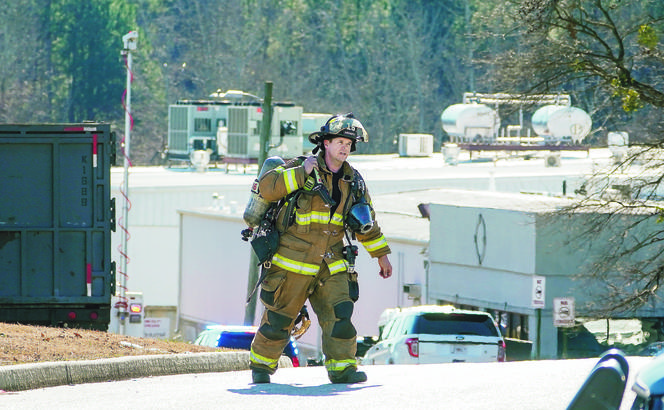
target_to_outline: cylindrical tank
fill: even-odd
[[[251,228],[258,226],[269,207],[271,203],[260,196],[258,184],[261,177],[271,170],[285,163],[283,159],[277,156],[270,157],[265,160],[257,178],[255,180],[252,186],[249,200],[244,212],[243,217],[246,224]]]
[[[469,140],[473,140],[478,138],[484,140],[491,140],[495,137],[500,126],[500,120],[495,110],[483,104],[453,104],[446,108],[441,115],[442,127],[450,136],[463,138]]]
[[[534,112],[532,118],[532,127],[536,134],[543,137],[550,137],[555,140],[564,140],[568,139],[578,143],[589,134],[592,126],[592,121],[590,116],[583,110],[575,107],[559,105],[546,105]]]

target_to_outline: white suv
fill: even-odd
[[[505,360],[505,343],[493,318],[489,313],[478,311],[462,310],[449,306],[429,306],[404,308],[392,316],[386,324],[377,343],[369,349],[361,360],[361,364],[417,364],[463,362],[501,362]]]

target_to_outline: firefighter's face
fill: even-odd
[[[326,158],[334,162],[335,165],[342,163],[347,159],[351,151],[352,144],[352,140],[346,138],[339,137],[323,141],[324,142],[326,153]]]

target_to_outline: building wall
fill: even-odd
[[[179,276],[178,282],[179,288],[178,311],[179,321],[185,320],[198,324],[192,329],[181,324],[178,330],[182,331],[186,341],[193,341],[201,326],[212,324],[237,325],[244,323],[246,296],[247,298],[248,274],[251,248],[249,243],[242,241],[240,233],[245,226],[241,219],[213,213],[195,212],[182,212],[180,232],[181,238]]]
[[[612,236],[624,234],[628,225],[641,216],[626,216],[592,236],[592,240],[577,240],[582,222],[596,215],[588,213],[569,216],[549,216],[543,211],[494,209],[431,204],[431,219],[429,299],[438,303],[445,302],[466,305],[486,310],[494,310],[527,315],[530,338],[536,347],[538,342],[542,358],[557,358],[558,346],[558,330],[553,323],[553,298],[574,297],[577,318],[588,314],[586,304],[596,301],[603,289],[603,283],[580,278],[588,269],[588,263],[598,260],[608,251],[607,245]],[[537,312],[532,306],[534,276],[545,276],[545,306],[540,310],[541,318],[538,341]],[[664,316],[664,307],[652,305],[633,313],[633,317]],[[644,237],[653,229],[658,229],[653,222],[629,233],[635,238]],[[486,234],[486,246],[483,240]]]
[[[192,341],[200,330],[207,324],[240,324],[244,322],[250,254],[250,243],[240,240],[240,232],[245,226],[241,218],[216,213],[208,210],[181,211],[180,270],[179,283],[180,293],[178,315],[179,330],[186,341]],[[426,242],[391,239],[387,237],[393,252],[390,258],[394,268],[393,278],[386,279],[380,278],[378,265],[358,243],[360,248],[356,267],[360,288],[360,298],[354,308],[353,321],[359,335],[378,335],[378,319],[383,310],[397,306],[411,306],[416,302],[403,293],[403,283],[421,284],[425,289],[426,277],[425,261],[426,257]],[[308,304],[313,326],[298,342],[313,352],[320,350],[320,333],[314,313]],[[258,302],[254,323],[258,325],[263,310],[262,305]]]
[[[178,209],[190,209],[204,207],[228,214],[233,210],[236,215],[244,209],[248,195],[246,186],[238,185],[227,186],[155,187],[139,187],[130,189],[130,208],[127,221],[123,220],[124,199],[117,190],[113,192],[116,199],[116,214],[117,224],[116,231],[112,233],[112,260],[116,261],[118,268],[122,265],[122,241],[124,233],[120,224],[128,228],[129,236],[127,243],[127,252],[129,259],[127,266],[127,286],[129,291],[143,292],[146,306],[176,306],[178,297],[178,255],[180,235]],[[219,199],[212,198],[217,192]]]

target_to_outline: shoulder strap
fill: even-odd
[[[353,168],[354,172],[354,176],[353,181],[351,187],[355,201],[359,200],[359,199],[365,195],[366,191],[366,185],[364,180],[360,173],[355,169]]]

